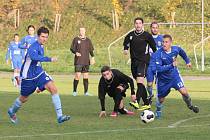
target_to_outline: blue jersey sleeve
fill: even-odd
[[[181,56],[187,65],[188,64],[190,63],[190,60],[187,55],[185,51],[180,47],[178,47],[180,57]]]
[[[28,47],[27,46],[26,37],[24,37],[20,42],[19,46],[17,46],[21,49],[27,49]]]
[[[30,47],[28,51],[28,54],[32,61],[33,60],[43,62],[51,62],[51,58],[43,56],[39,54],[38,53],[38,52],[35,47]]]
[[[162,62],[161,57],[158,55],[161,53],[157,54],[156,55],[156,59],[155,57],[156,61],[155,59],[156,67],[157,72],[163,72],[168,71],[174,68],[173,64],[172,63],[168,65],[163,65]]]
[[[6,55],[6,60],[11,59],[11,44],[9,44]]]

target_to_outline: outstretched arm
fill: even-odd
[[[34,47],[30,47],[28,51],[28,53],[32,61],[33,60],[42,62],[46,62],[57,61],[55,60],[53,59],[57,59],[55,58],[51,59],[51,58],[43,56],[38,54],[38,52]]]

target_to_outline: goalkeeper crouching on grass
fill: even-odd
[[[131,98],[136,98],[134,97],[135,95],[133,79],[116,69],[112,69],[108,66],[103,66],[101,70],[102,77],[100,79],[98,87],[98,95],[101,105],[101,111],[99,115],[99,117],[104,117],[106,116],[105,107],[105,95],[107,94],[114,99],[114,107],[113,111],[110,116],[113,117],[117,117],[118,113],[121,114],[134,115],[134,112],[128,110],[124,108],[123,99],[123,97],[126,97],[125,91],[129,88],[129,85],[127,84],[130,84],[131,92]]]

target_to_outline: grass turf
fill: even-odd
[[[147,124],[141,122],[137,111],[135,116],[120,116],[116,118],[107,117],[105,118],[98,118],[98,114],[100,110],[99,102],[96,96],[86,97],[81,95],[83,91],[82,82],[78,85],[80,96],[75,97],[71,96],[72,86],[72,76],[53,76],[59,89],[63,106],[63,112],[66,114],[71,114],[72,120],[61,125],[57,124],[56,117],[50,96],[47,92],[39,94],[33,94],[28,101],[17,114],[19,121],[20,122],[16,125],[11,124],[7,116],[7,109],[18,95],[17,91],[10,82],[9,76],[4,74],[5,75],[1,75],[1,81],[0,100],[1,98],[0,107],[0,139],[28,139],[32,140],[39,139],[45,140],[52,139],[67,139],[81,140],[98,139],[102,140],[113,139],[139,139],[162,140],[166,139],[179,140],[187,140],[208,139],[210,135],[209,133],[210,125],[210,116],[206,116],[210,114],[209,104],[210,96],[210,89],[207,84],[210,80],[196,78],[197,80],[190,78],[185,78],[185,84],[188,88],[194,103],[200,107],[200,114],[195,114],[187,109],[179,94],[174,91],[169,95],[164,105],[162,120],[155,120],[154,122]],[[92,76],[90,80],[90,93],[96,95],[97,91],[98,76]],[[113,108],[113,102],[111,98],[106,98],[106,110],[108,115],[110,114]],[[169,128],[168,126],[178,121],[188,119],[194,117],[196,118],[182,122],[174,128]],[[133,109],[128,106],[129,98],[129,92],[125,100],[125,104],[128,109]],[[152,110],[155,110],[154,104]]]

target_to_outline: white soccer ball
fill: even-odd
[[[144,123],[148,123],[154,121],[155,117],[154,113],[152,111],[148,110],[144,110],[144,111],[140,113],[140,117],[141,119]]]

